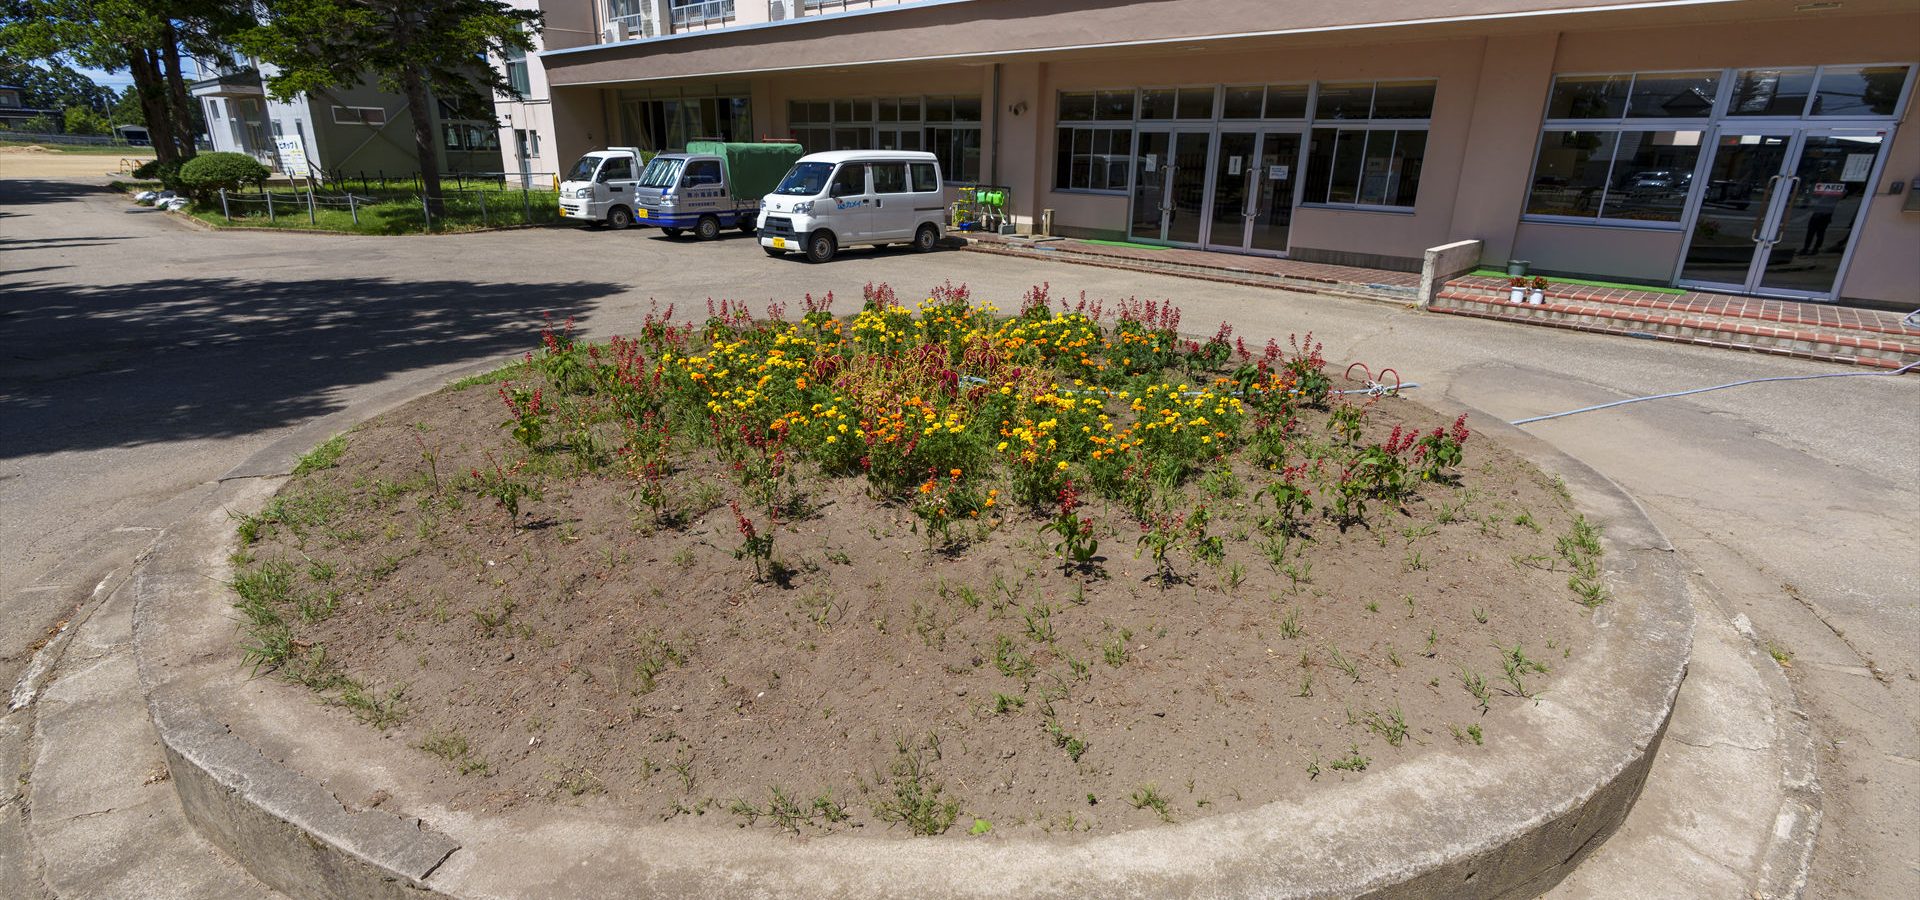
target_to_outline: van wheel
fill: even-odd
[[[694,234],[698,240],[709,241],[718,237],[721,227],[718,218],[710,215],[701,217],[697,222],[694,228]]]
[[[633,221],[632,211],[623,206],[615,206],[609,212],[606,220],[608,225],[615,229],[624,229],[630,226]]]
[[[816,263],[825,263],[831,261],[837,253],[837,240],[831,231],[823,229],[810,236],[806,250],[806,256],[809,262]]]
[[[923,253],[932,251],[937,244],[938,238],[937,228],[929,224],[921,226],[916,232],[912,245],[912,249],[917,252]]]
[[[786,256],[786,251],[772,247],[763,246],[762,248],[766,255],[776,258],[780,258]]]
[[[668,238],[677,238],[683,233],[683,229],[675,227],[663,227],[662,231]]]

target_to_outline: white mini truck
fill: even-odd
[[[618,229],[633,224],[637,207],[636,194],[642,159],[641,150],[633,147],[614,147],[587,153],[578,160],[559,185],[559,214],[564,219],[586,222],[591,225],[608,225]]]
[[[759,240],[767,254],[778,257],[790,251],[802,252],[812,262],[829,262],[844,246],[907,243],[920,252],[932,251],[942,235],[946,208],[943,182],[938,159],[928,152],[858,150],[815,153],[802,157],[771,192],[763,198],[758,221]]]

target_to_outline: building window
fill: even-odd
[[[645,151],[661,152],[685,149],[689,140],[714,139],[730,141],[753,140],[751,101],[746,95],[648,99],[623,99],[621,106],[624,129],[628,141]]]
[[[509,86],[516,97],[524,99],[530,92],[530,88],[526,50],[519,48],[507,48],[505,55],[505,76]]]
[[[1705,133],[1701,130],[1588,130],[1549,130],[1543,133],[1526,209],[1527,215],[1677,224],[1682,217]]]
[[[1313,119],[1317,125],[1338,121],[1337,127],[1314,127],[1310,133],[1302,203],[1410,210],[1416,205],[1437,81],[1425,79],[1370,82],[1320,82],[1314,90]],[[1291,97],[1283,94],[1283,102],[1291,104]]]
[[[387,120],[384,108],[348,107],[335,105],[331,108],[334,124],[352,125],[384,126]]]
[[[1861,116],[1884,117],[1894,115],[1909,74],[1909,67],[1902,65],[1887,66],[1828,66],[1820,70],[1810,114],[1814,116]]]
[[[1133,133],[1131,127],[1115,128],[1061,126],[1057,129],[1054,189],[1125,193],[1132,161],[1132,145]]]
[[[789,134],[809,152],[856,149],[926,150],[935,154],[949,180],[972,181],[979,177],[982,102],[976,95],[948,95],[788,101]]]

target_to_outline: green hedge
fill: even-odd
[[[272,174],[268,168],[245,154],[229,152],[211,152],[197,155],[180,166],[178,174],[179,184],[198,202],[207,202],[221,189],[233,191],[245,186],[258,186]]]

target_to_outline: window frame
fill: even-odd
[[[1698,67],[1622,72],[1586,71],[1555,72],[1544,102],[1525,188],[1530,201],[1546,136],[1549,132],[1576,131],[1610,132],[1615,134],[1613,157],[1609,159],[1606,190],[1610,190],[1619,152],[1619,135],[1640,132],[1699,132],[1699,151],[1679,219],[1670,222],[1603,217],[1605,195],[1592,217],[1526,212],[1524,200],[1520,222],[1585,227],[1682,232],[1690,228],[1691,214],[1712,161],[1712,150],[1720,133],[1730,129],[1738,133],[1776,128],[1888,128],[1904,119],[1920,76],[1920,60],[1816,64],[1807,95],[1797,114],[1739,115],[1730,110],[1737,79],[1741,72],[1768,69],[1806,69],[1807,65],[1750,65],[1707,69]],[[1815,115],[1810,112],[1818,98],[1822,80],[1830,69],[1854,69],[1903,66],[1908,72],[1892,111],[1887,114]],[[1642,76],[1670,75],[1714,70],[1718,79],[1714,101],[1705,117],[1632,117],[1632,92]],[[1623,77],[1631,77],[1622,116],[1606,118],[1549,117],[1554,88],[1561,78]]]
[[[334,125],[355,125],[379,128],[383,128],[390,122],[383,107],[365,107],[337,105],[331,107],[332,120]],[[353,118],[347,119],[342,118],[343,111],[357,114]],[[378,121],[372,121],[368,113],[378,113]]]
[[[1303,127],[1301,170],[1295,208],[1324,209],[1341,211],[1412,215],[1417,213],[1418,190],[1416,185],[1414,205],[1358,203],[1364,181],[1365,151],[1363,146],[1361,181],[1355,183],[1355,201],[1311,200],[1307,197],[1314,185],[1310,182],[1313,133],[1317,130],[1334,130],[1337,142],[1339,132],[1352,131],[1420,131],[1428,136],[1420,154],[1423,168],[1426,155],[1432,148],[1432,114],[1424,118],[1373,118],[1374,98],[1369,98],[1368,117],[1363,119],[1318,118],[1320,86],[1322,82],[1334,83],[1361,80],[1332,78],[1310,81],[1305,120],[1263,120],[1299,124]],[[1382,77],[1368,79],[1375,89],[1383,82],[1433,82],[1434,106],[1438,107],[1442,100],[1441,79],[1436,76],[1410,76]],[[1330,196],[1334,172],[1330,157],[1329,169],[1321,198]]]

